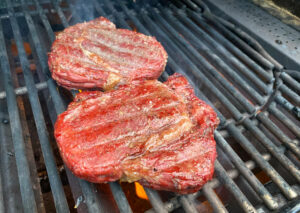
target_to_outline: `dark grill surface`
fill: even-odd
[[[257,212],[284,211],[296,212],[300,209],[298,200],[300,175],[299,164],[300,151],[299,147],[300,131],[300,93],[299,72],[286,70],[277,62],[252,38],[234,25],[217,17],[199,0],[151,2],[143,1],[131,2],[102,0],[80,1],[20,1],[14,2],[7,0],[0,4],[0,61],[1,65],[0,104],[0,171],[0,212],[77,212],[132,212],[132,203],[123,185],[118,182],[96,185],[74,177],[61,161],[53,136],[53,128],[57,115],[63,112],[72,97],[68,92],[58,87],[51,78],[47,63],[47,54],[55,37],[55,33],[78,22],[87,21],[99,16],[107,17],[119,27],[136,30],[145,34],[156,36],[166,49],[169,55],[168,64],[160,80],[165,81],[173,72],[183,73],[193,85],[198,96],[214,107],[221,121],[219,128],[215,133],[218,153],[218,159],[215,164],[215,178],[205,185],[202,190],[196,193],[182,196],[145,189],[152,207],[146,212],[202,212]],[[47,191],[43,185],[44,181],[50,183]],[[53,204],[51,209],[47,203]]]

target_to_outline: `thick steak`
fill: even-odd
[[[159,42],[153,37],[125,29],[116,29],[116,26],[106,18],[101,17],[91,21],[78,24],[67,28],[58,35],[52,46],[48,61],[49,67],[52,73],[52,77],[62,86],[69,89],[74,89],[97,88],[107,90],[121,84],[127,84],[133,80],[142,79],[157,79],[165,68],[167,57],[167,53]]]
[[[175,74],[164,83],[154,80],[135,82],[130,85],[120,86],[118,90],[106,92],[95,91],[79,93],[66,111],[59,116],[55,126],[55,136],[63,159],[72,172],[79,177],[95,183],[113,181],[120,179],[129,182],[138,181],[145,186],[160,190],[167,190],[182,193],[190,193],[199,190],[213,175],[216,150],[213,133],[219,121],[215,113],[211,107],[195,96],[193,90],[186,79],[179,74]]]

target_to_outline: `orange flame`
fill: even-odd
[[[141,186],[138,182],[134,182],[135,186],[136,194],[139,198],[143,199],[148,200],[148,197],[142,185]]]
[[[132,31],[137,32],[138,32],[137,28],[134,26],[132,26]]]

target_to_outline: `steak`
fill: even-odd
[[[165,67],[167,59],[167,53],[159,42],[153,37],[125,29],[116,29],[116,26],[106,18],[101,17],[91,21],[77,24],[67,28],[59,34],[53,44],[48,58],[48,62],[52,77],[60,85],[68,89],[80,89],[97,88],[107,90],[121,84],[129,84],[132,80],[151,79],[157,79],[163,71]]]
[[[154,80],[133,82],[129,85],[121,85],[119,89],[106,92],[96,91],[87,91],[78,94],[65,112],[59,115],[55,127],[55,135],[63,160],[73,173],[77,176],[92,182],[99,183],[118,180],[131,182],[136,181],[147,187],[159,190],[166,190],[184,194],[198,191],[206,182],[212,178],[214,169],[214,162],[216,158],[216,147],[213,134],[219,121],[213,109],[203,101],[195,96],[193,89],[185,78],[179,74],[174,74],[164,83]]]

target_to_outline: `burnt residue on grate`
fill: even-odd
[[[0,103],[0,135],[3,139],[0,144],[1,157],[0,166],[1,171],[0,186],[0,210],[10,210],[14,212],[109,212],[195,212],[199,211],[234,212],[278,211],[297,208],[300,176],[299,166],[300,112],[300,85],[297,71],[284,70],[284,66],[275,61],[255,40],[230,22],[219,19],[201,0],[151,1],[111,1],[107,0],[73,1],[39,0],[17,2],[6,0],[0,11],[0,59],[1,68]],[[57,33],[67,27],[76,23],[90,20],[99,16],[105,16],[122,28],[132,29],[157,38],[167,50],[169,57],[166,69],[159,80],[164,81],[175,72],[184,74],[193,86],[198,97],[210,104],[216,111],[222,123],[215,133],[218,152],[214,179],[208,183],[197,193],[181,196],[171,193],[145,189],[146,198],[139,198],[134,184],[121,184],[117,182],[97,185],[76,178],[61,161],[53,135],[53,128],[57,115],[64,111],[76,91],[71,93],[57,86],[51,78],[47,63],[47,54]]]

